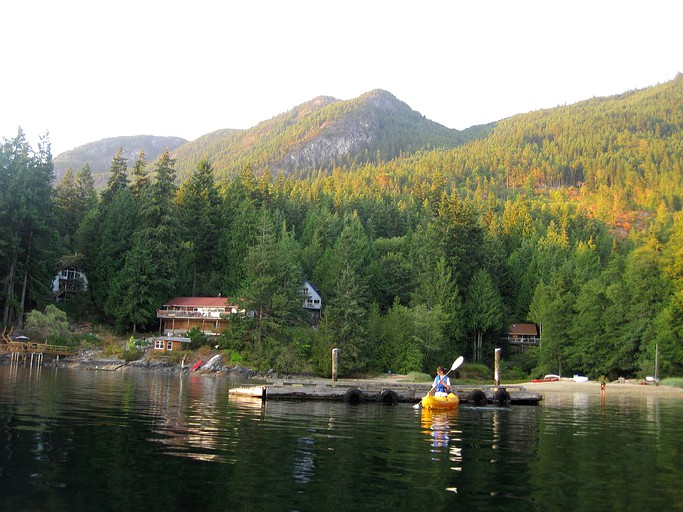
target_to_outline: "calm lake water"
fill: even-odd
[[[223,377],[89,371],[81,369],[12,367],[0,365],[0,509],[4,511],[224,511],[235,510],[304,511],[442,511],[608,511],[683,511],[683,402],[674,398],[600,396],[569,394],[542,402],[540,406],[484,407],[462,405],[454,412],[433,414],[417,411],[407,404],[395,406],[317,402],[261,402],[228,398],[228,387],[239,384]]]

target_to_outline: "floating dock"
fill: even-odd
[[[409,403],[416,403],[431,389],[429,384],[392,383],[367,381],[347,382],[315,381],[287,381],[283,380],[259,385],[229,389],[229,395],[234,396],[255,398],[263,400],[318,400],[341,401],[354,404],[365,402],[373,402],[386,404]],[[483,386],[454,386],[454,390],[462,403],[470,403],[476,405],[485,405],[491,403],[503,405],[537,405],[543,398],[542,394],[531,392],[519,385]]]

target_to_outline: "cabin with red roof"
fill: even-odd
[[[157,317],[160,322],[160,333],[164,333],[168,336],[181,335],[195,327],[207,335],[219,335],[229,328],[231,315],[246,313],[239,305],[230,302],[226,297],[218,297],[176,297],[164,305],[162,309],[157,310]]]
[[[529,323],[518,323],[509,325],[504,341],[513,346],[516,346],[521,348],[525,346],[539,346],[541,341],[540,332],[537,324]]]

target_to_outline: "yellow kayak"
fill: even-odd
[[[457,407],[459,403],[459,399],[458,396],[452,393],[449,393],[448,396],[443,396],[427,395],[422,398],[421,404],[423,408],[430,409],[449,409]]]

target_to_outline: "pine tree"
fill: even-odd
[[[122,188],[114,195],[109,203],[100,202],[98,213],[88,218],[79,233],[79,246],[84,254],[87,264],[85,269],[89,280],[89,286],[95,305],[103,310],[109,300],[109,296],[114,278],[124,266],[126,259],[126,255],[132,246],[133,234],[138,226],[139,218],[137,208],[129,188]]]
[[[156,316],[156,311],[160,306],[155,288],[156,288],[157,269],[152,251],[151,244],[144,238],[136,237],[133,247],[127,252],[124,266],[112,279],[109,293],[105,307],[107,314],[115,319],[116,326],[119,331],[125,331],[131,326],[135,333],[139,326],[145,327],[150,325]]]
[[[450,196],[442,195],[441,203],[438,210],[438,215],[429,228],[434,230],[435,235],[446,258],[448,264],[454,273],[454,277],[460,288],[465,289],[475,272],[484,266],[482,249],[484,240],[483,230],[478,224],[471,204],[464,202],[455,193]]]
[[[83,212],[83,215],[92,210],[97,206],[97,192],[95,191],[94,180],[89,165],[85,164],[78,172],[76,175],[76,186],[79,206],[78,207],[79,211]]]
[[[366,322],[367,306],[365,299],[367,292],[360,279],[351,264],[347,263],[342,268],[336,279],[335,293],[326,304],[320,325],[321,333],[329,345],[340,349],[340,374],[347,375],[365,370],[369,362],[368,358],[369,352],[367,345],[367,326]]]
[[[475,335],[473,350],[473,361],[481,363],[483,356],[483,337],[486,332],[492,330],[496,331],[502,327],[504,316],[503,304],[500,295],[487,271],[481,269],[474,275],[468,288],[465,304],[469,330]]]
[[[3,288],[0,296],[4,304],[2,322],[4,326],[12,322],[22,327],[26,306],[44,300],[57,258],[52,195],[53,168],[49,142],[44,137],[39,144],[37,151],[33,150],[20,129],[15,139],[5,140],[0,149],[0,188],[2,192],[2,205],[0,211],[0,269],[2,273]]]
[[[180,209],[183,236],[186,241],[185,246],[188,253],[187,258],[187,264],[192,270],[190,290],[192,296],[203,295],[217,295],[220,290],[220,282],[212,271],[218,262],[217,253],[217,241],[219,237],[219,198],[217,189],[214,183],[213,170],[209,161],[203,160],[198,165],[191,177],[183,183],[178,193],[177,201]]]
[[[88,165],[86,164],[75,177],[72,170],[68,168],[61,182],[55,187],[54,200],[57,225],[62,241],[62,252],[76,253],[78,243],[77,238],[78,231],[87,214],[97,206],[97,197],[92,176]]]
[[[303,317],[302,305],[304,301],[302,276],[299,264],[299,248],[291,233],[287,233],[284,223],[278,236],[275,231],[272,220],[267,210],[262,208],[255,245],[250,247],[244,261],[246,275],[242,293],[246,308],[254,312],[255,329],[253,336],[255,353],[262,357],[265,337],[271,336],[287,326],[301,325]]]
[[[101,195],[101,202],[107,204],[111,202],[116,194],[119,190],[128,188],[127,165],[127,159],[123,157],[123,152],[122,148],[119,148],[112,161],[110,169],[110,176],[107,183],[107,186]]]
[[[542,343],[539,353],[539,362],[545,373],[553,373],[561,375],[566,368],[567,346],[570,341],[571,315],[575,299],[570,286],[571,268],[566,264],[550,273],[548,284],[542,281],[537,286],[530,306],[529,319],[542,327]]]
[[[134,164],[131,173],[134,182],[131,185],[131,189],[134,196],[139,199],[143,196],[143,192],[149,185],[151,180],[147,168],[147,163],[144,151],[140,151],[139,155]]]
[[[465,322],[459,288],[453,276],[453,272],[448,263],[437,232],[433,228],[424,229],[421,225],[412,236],[411,245],[411,260],[413,264],[413,290],[410,301],[411,308],[416,316],[416,334],[422,341],[422,348],[425,360],[425,368],[432,368],[441,364],[444,359],[453,359],[453,354],[462,351],[465,333],[463,327]]]
[[[213,251],[214,261],[214,268],[220,279],[220,290],[227,295],[236,295],[238,290],[243,286],[247,268],[243,265],[237,263],[244,261],[250,246],[255,244],[261,213],[257,208],[239,179],[229,183],[222,192],[219,208],[218,217],[221,228],[217,238],[217,245]]]
[[[75,252],[75,239],[78,228],[84,216],[84,212],[79,211],[79,199],[77,185],[72,169],[68,168],[59,184],[55,187],[54,196],[55,210],[55,214],[58,221],[57,224],[64,252]]]

